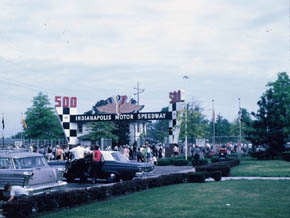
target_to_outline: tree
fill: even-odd
[[[152,122],[148,124],[147,131],[147,135],[145,136],[151,139],[159,141],[159,142],[163,142],[165,137],[168,137],[169,135],[168,126],[169,128],[169,121],[167,120],[161,120],[153,122]],[[161,112],[168,112],[169,110],[169,108],[167,107],[165,107],[161,109]]]
[[[98,141],[102,138],[106,138],[111,139],[114,141],[117,141],[119,137],[112,133],[115,129],[116,131],[116,127],[113,123],[109,122],[95,122],[93,123],[89,123],[88,126],[89,131],[88,135],[87,135],[92,142]]]
[[[230,131],[231,125],[229,121],[221,116],[219,113],[216,120],[215,129],[215,135],[218,136],[228,136],[230,135]]]
[[[209,135],[210,130],[209,123],[204,114],[202,114],[203,109],[200,106],[197,102],[193,101],[188,105],[187,114],[187,136],[190,138],[203,138]],[[182,119],[180,134],[180,138],[184,138],[186,133],[185,124],[185,116],[183,116],[183,121]]]
[[[25,121],[28,127],[24,131],[24,137],[34,139],[47,139],[60,138],[64,137],[63,131],[59,121],[52,107],[50,107],[48,96],[39,91],[37,96],[33,98],[33,104],[25,113],[25,117],[26,115]]]
[[[257,103],[259,107],[257,113],[251,113],[256,118],[251,125],[252,129],[248,131],[248,139],[255,145],[265,145],[269,146],[269,151],[274,154],[283,150],[283,145],[289,140],[290,130],[290,81],[289,77],[286,72],[281,72],[283,73],[278,73],[278,79],[274,82],[269,82],[266,87],[268,88]]]
[[[251,127],[252,122],[251,115],[245,108],[241,108],[241,132],[242,136],[247,136],[247,133]],[[239,134],[239,117],[237,117],[231,125],[230,132],[230,136],[238,136]]]

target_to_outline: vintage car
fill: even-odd
[[[102,163],[98,177],[98,179],[105,179],[109,182],[116,182],[120,180],[132,180],[135,176],[139,176],[146,172],[152,171],[154,169],[154,165],[150,163],[139,163],[128,160],[125,156],[118,152],[114,151],[101,151],[104,160]],[[68,166],[64,175],[68,182],[73,182],[77,178],[81,179],[81,181],[87,180],[91,179],[91,175],[88,174],[88,170],[92,163],[92,157],[87,157],[85,158],[79,159],[71,162]]]
[[[0,189],[4,189],[5,184],[9,183],[12,185],[16,185],[24,187],[31,194],[44,191],[50,189],[67,184],[66,182],[62,181],[62,174],[57,169],[53,168],[48,165],[44,156],[38,153],[35,153],[24,150],[10,149],[12,150],[0,150]]]

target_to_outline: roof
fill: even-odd
[[[36,157],[43,157],[43,155],[38,153],[30,152],[21,152],[5,151],[0,151],[0,157],[9,158],[19,158]]]
[[[122,103],[124,104],[120,104],[119,109],[120,113],[129,113],[138,112],[144,108],[144,105],[138,105],[127,103]],[[116,104],[114,103],[110,103],[112,104],[108,104],[98,107],[97,106],[97,110],[102,113],[115,114],[116,114]]]

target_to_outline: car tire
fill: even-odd
[[[107,182],[112,183],[117,182],[121,181],[120,180],[119,176],[115,173],[110,173],[107,178]]]

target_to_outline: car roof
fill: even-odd
[[[30,152],[25,152],[19,151],[21,152],[9,151],[0,151],[0,157],[5,158],[19,158],[36,157],[43,157],[43,155],[38,153]]]
[[[115,151],[101,151],[102,154],[105,161],[114,161],[116,160],[112,157],[112,153],[118,153]]]

